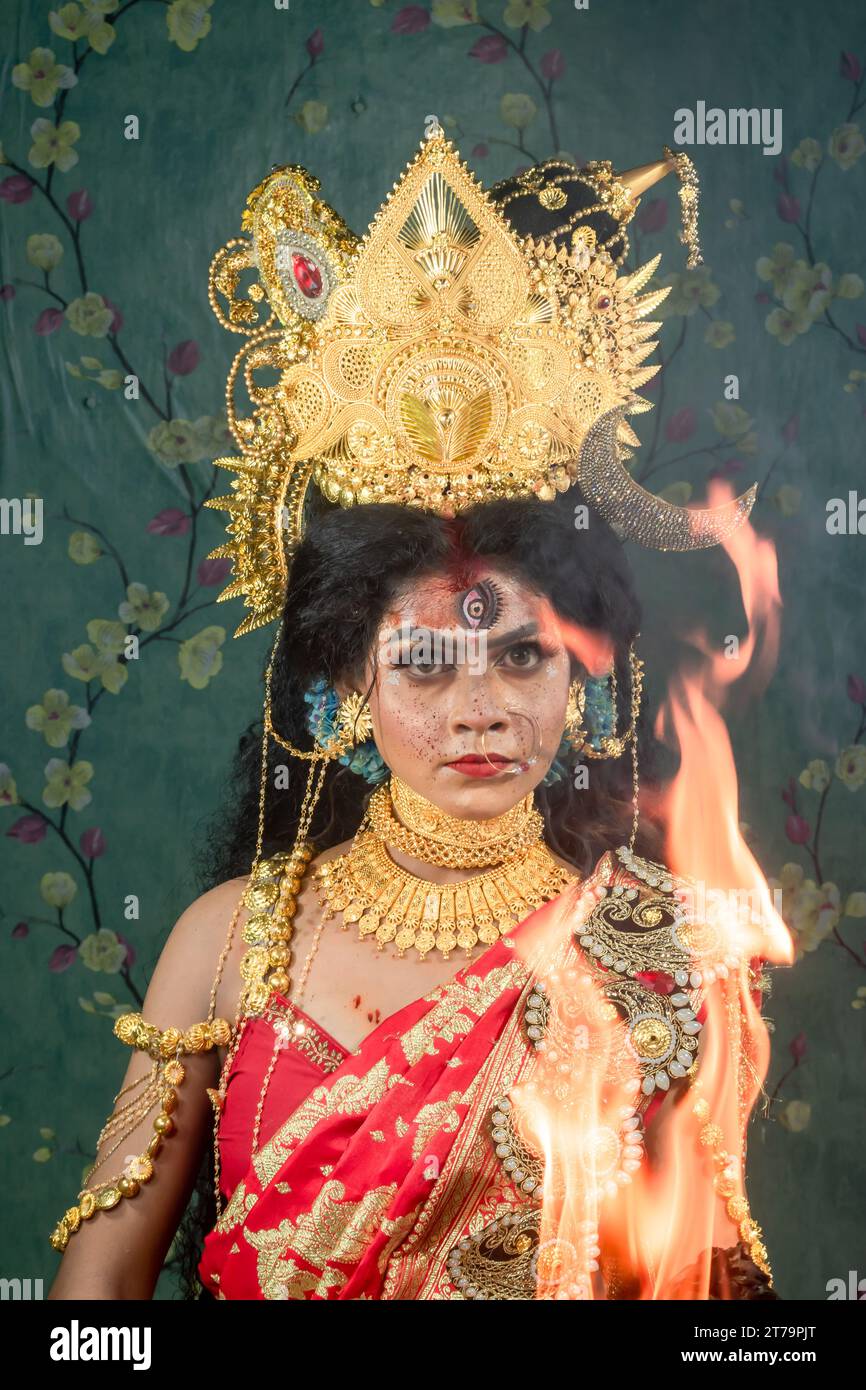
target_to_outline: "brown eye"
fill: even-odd
[[[535,667],[541,660],[542,656],[540,648],[537,643],[518,643],[505,653],[505,660],[515,668],[528,669]]]
[[[601,310],[605,310],[611,306],[611,297],[604,295],[598,299],[596,307]]]

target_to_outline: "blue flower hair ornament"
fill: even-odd
[[[341,733],[336,716],[341,701],[335,689],[323,679],[316,682],[304,694],[305,703],[309,706],[306,717],[306,727],[314,739],[324,747]],[[372,784],[383,781],[389,774],[389,770],[381,757],[373,739],[369,738],[339,757],[338,761]]]

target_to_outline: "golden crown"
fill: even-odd
[[[230,241],[212,260],[208,297],[222,325],[249,338],[232,363],[227,386],[227,419],[243,456],[214,460],[237,473],[232,494],[206,503],[229,512],[229,542],[211,553],[233,561],[234,581],[219,598],[243,594],[249,611],[236,636],[279,617],[291,558],[303,531],[304,500],[311,479],[331,502],[344,506],[392,501],[450,515],[488,498],[536,495],[547,500],[579,481],[586,496],[623,534],[658,548],[683,550],[714,544],[749,514],[755,489],[723,507],[700,510],[677,508],[639,487],[622,464],[640,442],[624,416],[652,408],[637,392],[659,368],[644,364],[660,324],[647,318],[669,292],[666,287],[642,293],[661,257],[624,276],[589,224],[577,222],[567,247],[547,238],[519,237],[437,126],[433,128],[360,242],[319,194],[319,182],[299,166],[278,167],[250,193],[242,220],[243,237]],[[683,156],[619,175],[603,161],[569,173],[597,190],[600,205],[622,226],[634,215],[640,194]],[[241,418],[234,408],[234,388],[242,366],[253,411]],[[556,209],[566,194],[547,183],[538,193],[540,205]],[[258,276],[243,293],[241,274],[252,268]],[[279,376],[266,385],[255,377],[266,367]],[[694,217],[696,189],[682,191]],[[539,174],[530,169],[524,178],[527,192]]]

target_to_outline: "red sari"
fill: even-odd
[[[531,1072],[536,1056],[527,1039],[523,1014],[540,963],[556,951],[580,958],[573,938],[575,905],[585,886],[581,884],[536,911],[443,984],[381,1022],[354,1053],[349,1053],[280,996],[273,997],[269,1016],[248,1021],[230,1076],[220,1126],[223,1188],[229,1201],[206,1241],[198,1271],[204,1288],[222,1299],[453,1299],[462,1297],[449,1276],[448,1255],[458,1241],[505,1214],[526,1212],[527,1199],[504,1169],[490,1136],[490,1115],[496,1101]],[[258,1150],[249,1158],[254,1112],[274,1044],[273,1023],[287,1014],[309,1025],[301,1040],[281,1050],[263,1105]],[[602,883],[634,882],[611,855],[604,856],[592,878]],[[666,1098],[658,1091],[642,1115],[645,1128]]]

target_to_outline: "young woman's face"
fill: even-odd
[[[365,690],[373,683],[370,702],[376,744],[388,767],[415,791],[449,814],[470,819],[488,819],[506,812],[544,779],[562,739],[571,673],[570,658],[550,602],[501,569],[482,564],[473,583],[462,589],[449,578],[423,578],[404,587],[382,622],[365,673]]]

